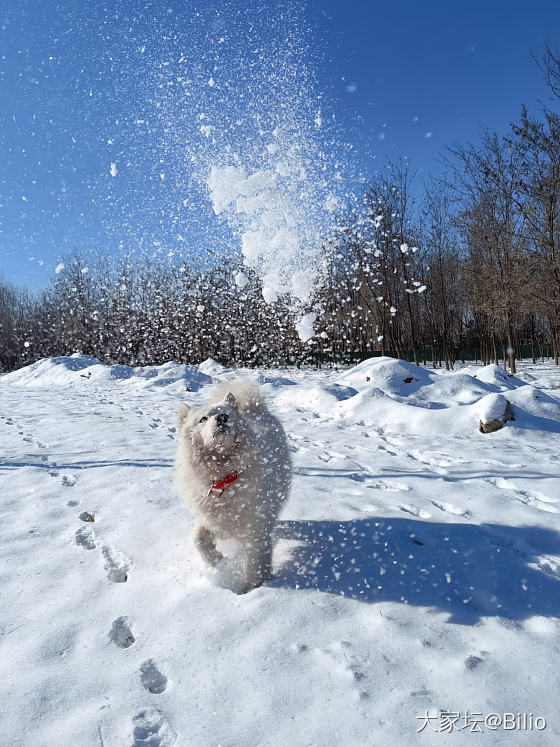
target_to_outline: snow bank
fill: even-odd
[[[461,368],[461,373],[465,373],[482,382],[497,388],[499,390],[507,390],[514,389],[519,386],[522,386],[524,382],[501,367],[495,364],[480,367],[476,366],[469,366]]]
[[[272,374],[260,374],[258,378],[267,394],[279,393],[276,397],[276,404],[283,412],[295,408],[312,411],[322,417],[359,421],[377,427],[411,433],[426,431],[459,435],[473,432],[481,420],[486,423],[503,414],[505,405],[504,391],[515,410],[516,426],[555,431],[560,421],[560,400],[494,366],[464,368],[456,372],[435,372],[398,359],[380,357],[370,359],[319,385],[300,387],[295,380]],[[133,367],[118,365],[109,366],[90,356],[75,353],[71,356],[44,359],[2,377],[3,384],[31,388],[86,388],[89,382],[97,384],[110,383],[147,390],[160,390],[179,397],[235,375],[235,371],[210,358],[197,366],[168,362],[159,366]]]
[[[387,357],[366,360],[337,377],[336,383],[354,388],[358,393],[338,403],[333,402],[330,411],[336,418],[355,419],[379,427],[413,433],[426,431],[459,435],[473,432],[481,420],[486,423],[504,415],[506,397],[516,408],[517,426],[555,430],[560,419],[560,401],[494,365],[482,367],[471,366],[455,371],[435,372],[404,361]],[[310,409],[317,408],[309,404]]]
[[[212,358],[209,358],[197,366],[200,372],[212,378],[222,378],[232,374],[232,370],[228,368]]]
[[[516,406],[516,413],[519,411],[535,418],[545,418],[554,421],[560,421],[560,401],[556,398],[531,385],[523,385],[508,393],[507,397],[512,404]],[[549,427],[555,427],[552,423]]]
[[[407,396],[420,387],[431,384],[438,375],[402,360],[384,356],[368,359],[347,371],[337,378],[337,382],[352,387],[360,391],[366,388],[376,387],[386,392],[394,395]]]
[[[202,387],[212,382],[212,376],[207,372],[221,365],[214,362],[215,367],[205,362],[206,372],[199,366],[187,365],[171,362],[156,366],[139,367],[135,368],[117,364],[109,366],[90,356],[77,353],[70,356],[42,359],[28,366],[5,375],[2,379],[4,384],[16,386],[40,388],[49,387],[86,386],[86,382],[126,382],[133,386],[150,389],[164,389],[171,393],[180,394],[186,390],[196,392]]]
[[[323,416],[330,416],[335,412],[339,402],[343,401],[356,394],[356,390],[349,387],[345,387],[335,383],[330,385],[316,386],[302,386],[296,385],[279,394],[276,399],[276,403],[284,412],[294,408],[305,409],[309,409]]]

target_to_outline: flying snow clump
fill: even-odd
[[[296,324],[296,329],[302,342],[306,342],[314,336],[314,323],[317,317],[316,312],[311,312],[304,315]]]

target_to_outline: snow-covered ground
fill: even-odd
[[[274,578],[243,597],[213,583],[189,541],[191,518],[171,488],[177,401],[201,402],[206,385],[231,373],[211,360],[196,368],[172,363],[149,368],[106,367],[83,355],[44,361],[0,378],[0,588],[1,745],[102,745],[325,746],[443,744],[560,744],[560,477],[560,370],[549,364],[521,365],[517,378],[497,368],[470,366],[449,374],[380,358],[343,372],[282,370],[257,372],[273,410],[283,419],[295,459],[292,495],[278,526]],[[480,434],[477,421],[497,392],[512,403],[515,420],[493,434]],[[506,728],[486,716],[527,713],[527,730]],[[547,720],[545,729],[528,728],[537,717]]]

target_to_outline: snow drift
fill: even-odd
[[[133,387],[151,389],[162,388],[171,393],[180,394],[186,390],[196,392],[202,387],[211,383],[213,379],[224,375],[229,371],[211,358],[199,365],[187,365],[171,362],[159,366],[133,367],[117,364],[108,366],[91,356],[77,353],[72,355],[40,360],[26,367],[4,375],[2,380],[4,384],[26,387],[64,387],[71,386],[84,387],[87,381],[98,383],[107,383],[126,382]]]

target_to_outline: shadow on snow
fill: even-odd
[[[423,469],[422,463],[418,470],[401,469],[397,468],[368,473],[358,468],[352,469],[331,468],[323,466],[317,467],[300,467],[293,470],[295,475],[305,477],[341,477],[364,483],[372,482],[372,489],[381,481],[389,479],[403,479],[418,478],[428,480],[438,480],[446,482],[466,482],[481,479],[494,479],[498,477],[507,477],[508,480],[518,478],[532,481],[536,480],[558,478],[558,472],[548,473],[540,471],[531,471],[523,466],[516,470],[509,468],[506,475],[501,475],[494,469],[487,470],[470,468],[463,469],[454,467],[452,474],[436,473]]]
[[[13,470],[21,468],[37,468],[49,471],[66,469],[73,470],[110,467],[161,468],[171,468],[173,463],[171,459],[158,459],[154,458],[130,460],[85,460],[68,463],[57,462],[55,457],[52,461],[34,461],[35,456],[27,461],[0,461],[0,470]]]
[[[313,589],[366,602],[397,602],[426,607],[450,613],[449,623],[474,624],[487,615],[518,621],[534,615],[560,618],[560,579],[558,572],[560,561],[560,535],[554,531],[533,526],[513,527],[494,524],[440,523],[393,517],[340,521],[280,521],[275,532],[278,539],[295,541],[291,556],[268,586],[298,589]],[[546,555],[558,556],[547,562]]]

